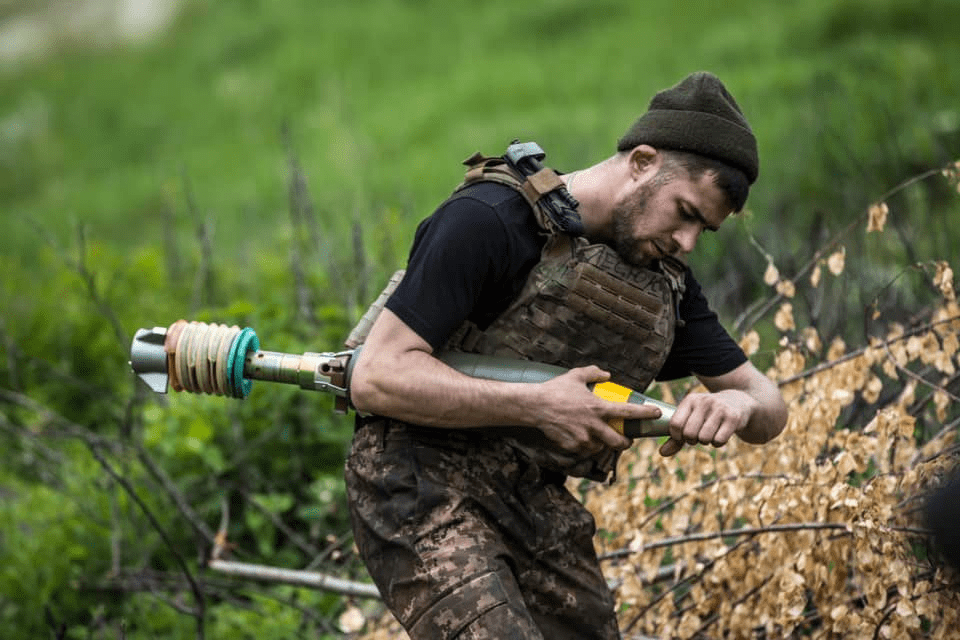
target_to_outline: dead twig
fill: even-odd
[[[195,225],[195,231],[200,250],[200,262],[196,274],[191,305],[191,316],[201,305],[208,304],[212,301],[215,288],[215,280],[213,256],[213,228],[209,221],[202,218],[201,214],[196,204],[191,182],[185,169],[182,169],[181,174],[187,210]]]
[[[854,229],[862,225],[869,215],[869,208],[865,207],[863,211],[821,247],[807,263],[797,271],[793,277],[786,281],[795,287],[799,280],[815,267],[820,261],[838,245],[842,239]],[[734,321],[735,332],[741,335],[754,325],[779,303],[784,300],[785,296],[781,291],[778,291],[760,306],[758,311],[754,311],[754,305]],[[952,163],[944,167],[927,170],[904,181],[889,190],[877,199],[876,202],[883,202],[910,186],[933,176],[941,174],[947,167],[951,167]]]
[[[145,516],[168,549],[189,584],[196,603],[195,607],[190,613],[196,620],[197,639],[202,640],[204,636],[205,599],[202,591],[185,560],[175,546],[156,516],[139,495],[127,478],[118,472],[102,453],[103,449],[118,453],[124,448],[116,442],[93,433],[87,429],[74,423],[25,395],[14,391],[0,389],[0,398],[12,403],[34,410],[42,416],[49,425],[59,425],[60,430],[56,435],[76,438],[83,442],[93,457],[110,477],[115,482],[122,488]]]
[[[749,527],[709,532],[703,532],[665,538],[646,543],[635,549],[622,549],[606,553],[599,557],[603,560],[627,557],[663,547],[668,547],[691,542],[698,542],[727,537],[751,536],[757,534],[812,530],[839,530],[852,535],[852,529],[851,525],[840,523],[827,523],[808,522],[804,523],[775,524],[764,527]]]
[[[204,629],[205,607],[205,597],[185,560],[179,552],[152,511],[140,497],[128,480],[117,472],[101,453],[98,446],[92,441],[85,439],[83,440],[91,454],[114,481],[118,483],[136,504],[167,547],[183,574],[189,585],[195,601],[195,608],[183,612],[195,617],[196,622],[197,640],[203,640],[205,633]]]

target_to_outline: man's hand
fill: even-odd
[[[728,373],[717,377],[697,376],[711,393],[691,393],[682,399],[670,422],[670,438],[659,448],[662,456],[673,456],[686,444],[707,444],[717,447],[725,445],[735,433],[746,442],[758,444],[771,440],[783,430],[787,419],[787,409],[777,386],[748,362]]]
[[[606,447],[621,450],[628,448],[632,442],[609,426],[609,421],[616,419],[653,419],[660,416],[660,410],[654,406],[612,402],[599,398],[588,388],[589,384],[606,381],[610,375],[594,365],[573,369],[552,380],[542,383],[541,412],[536,425],[550,440],[565,450],[585,456],[593,455]]]
[[[672,456],[681,450],[684,445],[707,444],[717,447],[725,445],[733,435],[746,427],[757,402],[745,393],[733,390],[728,390],[715,393],[692,393],[683,398],[670,422],[670,438],[659,448],[662,456]]]

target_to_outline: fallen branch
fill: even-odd
[[[216,559],[212,559],[207,563],[209,568],[226,574],[254,580],[306,587],[327,591],[347,596],[380,599],[380,593],[376,586],[372,584],[338,578],[321,573],[286,569],[256,564],[234,562]]]
[[[279,583],[333,592],[341,595],[380,599],[380,593],[375,585],[348,580],[309,570],[293,570],[263,565],[222,560],[220,555],[233,549],[234,545],[227,541],[227,531],[229,524],[229,502],[224,498],[220,525],[211,554],[206,566],[214,570],[233,576],[266,582]],[[309,553],[316,550],[293,534],[287,527],[283,526],[283,530],[291,536],[295,544],[306,545],[301,550]],[[274,516],[250,496],[245,494],[248,501],[274,520],[274,524],[280,524]]]

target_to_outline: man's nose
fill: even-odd
[[[673,235],[673,239],[682,254],[686,254],[692,252],[695,246],[701,231],[701,226],[698,224],[685,224],[678,229]]]

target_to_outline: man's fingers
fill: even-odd
[[[696,435],[698,442],[705,445],[710,444],[714,444],[716,441],[717,434],[721,426],[721,417],[715,412],[708,414],[701,427]]]
[[[636,404],[624,402],[612,402],[609,411],[609,415],[610,419],[650,420],[660,418],[663,413],[660,408],[652,404]]]

